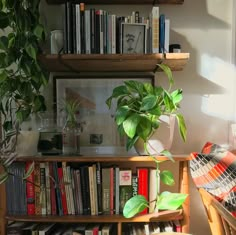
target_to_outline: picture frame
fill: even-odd
[[[146,75],[138,75],[128,76],[111,75],[91,76],[93,75],[67,76],[53,76],[53,84],[54,110],[58,124],[58,126],[62,127],[65,120],[65,114],[61,112],[62,108],[62,100],[66,98],[74,98],[80,100],[81,104],[77,114],[78,119],[82,126],[83,130],[80,136],[80,151],[82,155],[94,153],[95,154],[116,154],[129,155],[126,150],[124,137],[120,137],[114,118],[115,108],[113,107],[109,110],[105,102],[108,97],[111,96],[113,88],[121,84],[126,80],[138,80],[144,82],[154,83],[154,75],[150,74]],[[131,151],[130,154],[135,153]]]
[[[147,35],[147,26],[146,24],[138,23],[121,23],[121,53],[124,54],[144,54],[146,53]]]

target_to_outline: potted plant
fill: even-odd
[[[0,4],[0,28],[2,32],[0,39],[0,105],[0,110],[3,116],[3,129],[7,131],[11,130],[14,126],[15,121],[17,120],[21,123],[29,118],[31,114],[46,110],[45,100],[41,92],[41,88],[47,84],[48,80],[48,76],[38,63],[37,56],[40,52],[40,44],[45,38],[45,33],[43,25],[39,22],[39,4],[40,0],[26,0],[24,1],[5,1]]]
[[[111,100],[116,99],[116,108],[115,119],[120,135],[127,135],[127,140],[126,149],[128,150],[141,140],[146,153],[148,155],[152,157],[156,164],[157,173],[156,177],[160,178],[166,185],[173,185],[174,181],[173,174],[169,171],[159,172],[159,164],[162,162],[158,160],[150,153],[148,146],[148,142],[153,133],[159,129],[162,124],[161,118],[163,115],[168,116],[175,117],[177,120],[179,131],[181,136],[184,141],[186,140],[186,127],[183,115],[179,112],[180,104],[182,98],[182,89],[177,89],[172,91],[172,86],[174,82],[171,69],[166,64],[158,64],[157,66],[164,72],[168,79],[169,83],[168,89],[148,83],[144,83],[132,80],[124,82],[124,85],[121,85],[113,89],[113,94],[105,101],[110,109],[113,101]],[[164,192],[159,195],[159,189],[157,189],[156,206],[155,204],[156,209],[176,209],[181,206],[188,195],[183,194]],[[123,212],[125,217],[132,217],[150,205],[146,198],[141,195],[137,195],[128,200],[125,205]],[[173,160],[171,153],[165,149],[159,153],[165,155]]]

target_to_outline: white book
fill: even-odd
[[[164,43],[165,53],[168,53],[169,52],[169,48],[170,34],[170,19],[165,19],[165,39]]]
[[[149,171],[149,186],[150,184],[149,191],[149,203],[150,201],[149,208],[149,213],[152,213],[158,210],[155,210],[155,206],[157,195],[159,192],[158,188],[160,187],[160,182],[158,174],[157,176],[157,172],[156,168],[150,168]]]
[[[71,210],[71,214],[74,215],[75,215],[75,205],[73,191],[72,187],[73,188],[72,182],[71,167],[69,166],[66,167],[67,177],[68,187],[70,204]]]
[[[104,15],[103,10],[99,10],[99,14],[100,28],[100,54],[104,54],[104,37],[103,39],[104,35]]]
[[[77,54],[81,54],[81,41],[80,26],[80,4],[76,4],[76,50],[77,50],[76,52]]]
[[[45,166],[45,162],[41,162],[40,165],[40,192],[41,208],[41,213],[42,215],[46,215],[47,214],[47,210],[46,193],[46,177]]]
[[[151,28],[152,26],[152,53],[159,53],[159,7],[157,6],[153,6],[152,11],[151,17],[152,19]]]
[[[87,54],[91,54],[91,35],[90,24],[91,26],[90,17],[90,10],[85,10],[85,53]]]

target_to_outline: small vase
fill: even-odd
[[[79,123],[76,122],[74,118],[74,120],[67,118],[66,122],[62,130],[62,135],[63,145],[62,149],[63,155],[79,155],[80,153],[80,139],[81,129]]]

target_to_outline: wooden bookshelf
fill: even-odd
[[[117,235],[121,235],[124,223],[152,222],[176,220],[181,220],[182,232],[189,233],[189,223],[190,213],[189,196],[186,200],[181,209],[169,211],[159,211],[158,213],[154,213],[136,216],[128,219],[121,215],[100,215],[96,216],[86,215],[75,215],[57,216],[47,215],[43,216],[37,215],[8,215],[5,196],[6,194],[4,184],[0,188],[1,198],[5,197],[5,199],[0,201],[1,214],[1,222],[2,228],[0,234],[5,234],[6,230],[5,229],[7,221],[43,222],[62,223],[113,223],[117,225]],[[138,166],[155,166],[155,163],[151,157],[147,156],[133,156],[101,155],[88,155],[86,156],[45,156],[23,157],[17,158],[17,161],[26,162],[26,161],[45,162],[62,162],[64,161],[77,166],[84,163],[91,163],[100,162],[102,166],[113,164],[115,164],[121,167],[132,167],[136,168]],[[175,161],[173,164],[178,164],[178,171],[179,181],[177,189],[180,193],[189,194],[189,174],[188,167],[189,155],[174,155],[173,157]],[[156,156],[156,159],[161,160],[167,160],[167,158],[163,156]]]
[[[187,63],[189,59],[189,53],[171,53],[161,54],[115,54],[114,55],[106,54],[101,55],[99,54],[63,54],[59,55],[47,54],[43,54],[39,56],[39,60],[46,70],[52,72],[119,72],[154,72],[156,68],[156,63],[162,63],[166,64],[170,67],[172,71],[181,71]]]
[[[146,4],[150,5],[155,4],[183,4],[184,2],[184,0],[127,0],[129,1],[123,0],[111,0],[113,1],[107,0],[102,0],[98,1],[94,0],[84,0],[83,2],[86,4],[117,4],[122,5],[129,4],[139,4],[146,5]],[[61,4],[65,3],[65,0],[47,0],[47,3],[50,4]],[[72,2],[80,2],[82,1],[76,0]]]

